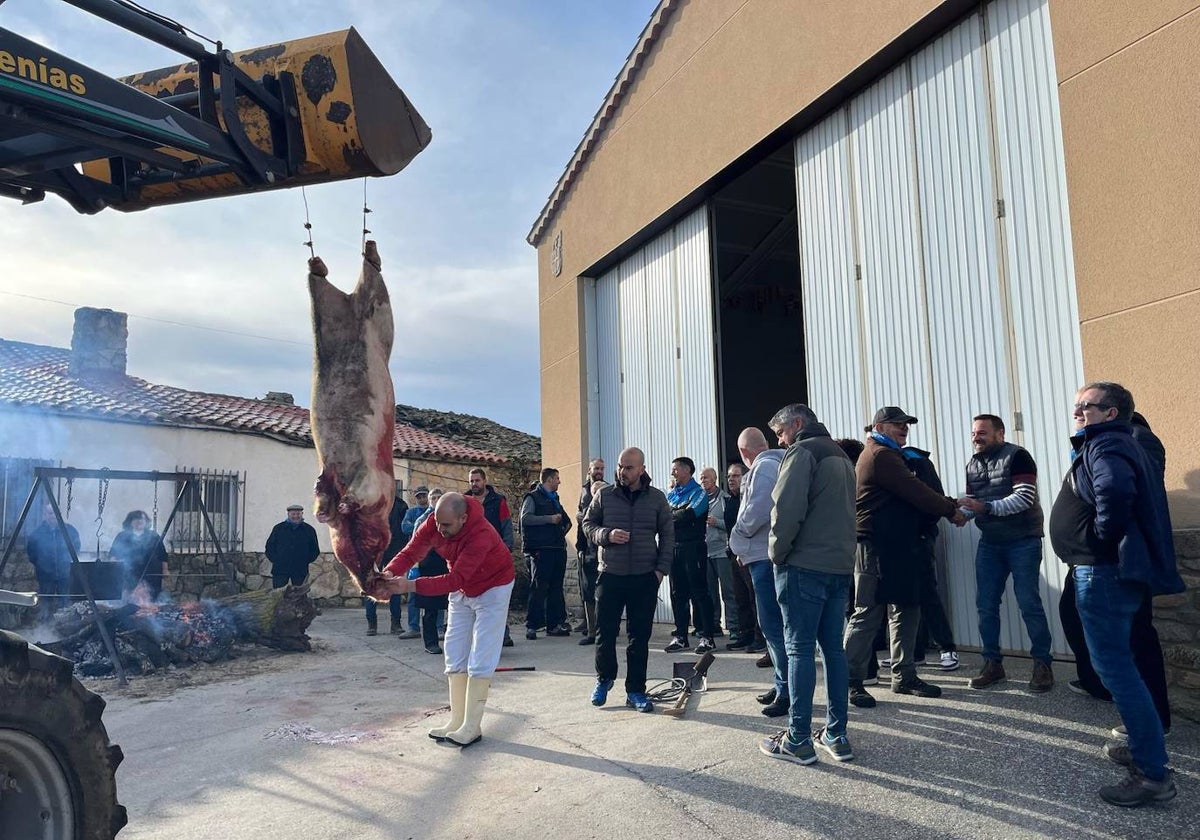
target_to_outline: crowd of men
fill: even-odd
[[[809,406],[794,403],[779,410],[767,424],[782,448],[772,448],[760,428],[745,428],[737,440],[741,463],[730,465],[723,490],[716,469],[676,456],[666,492],[654,485],[637,446],[621,451],[611,484],[600,458],[589,463],[578,510],[575,546],[583,612],[580,645],[594,645],[595,682],[590,702],[603,707],[618,675],[617,639],[624,621],[626,706],[645,713],[655,708],[647,692],[648,653],[660,585],[668,576],[674,626],[664,651],[710,653],[728,628],[727,650],[767,651],[760,664],[773,668],[771,688],[757,696],[765,715],[787,717],[787,726],[759,744],[761,753],[807,766],[821,751],[837,762],[855,758],[847,730],[849,706],[873,709],[879,668],[887,668],[892,693],[938,699],[942,689],[918,676],[928,642],[937,646],[941,670],[958,669],[958,653],[937,587],[934,552],[941,520],[980,531],[975,561],[978,622],[984,665],[968,686],[981,691],[1006,680],[1000,641],[1000,607],[1009,578],[1031,643],[1030,693],[1048,692],[1055,686],[1049,626],[1040,593],[1043,534],[1048,532],[1053,552],[1070,567],[1059,610],[1080,676],[1068,688],[1114,702],[1122,721],[1103,753],[1128,770],[1123,780],[1098,791],[1105,802],[1131,807],[1169,800],[1176,794],[1163,739],[1170,726],[1161,648],[1151,620],[1151,597],[1185,589],[1176,567],[1164,484],[1165,454],[1125,388],[1113,382],[1094,382],[1079,389],[1073,409],[1072,463],[1051,505],[1047,531],[1033,454],[1006,440],[1004,419],[984,412],[971,419],[973,454],[964,471],[960,496],[948,495],[927,452],[907,444],[908,432],[918,419],[896,406],[882,406],[864,429],[865,439],[834,439]],[[465,746],[480,739],[479,719],[499,653],[512,571],[497,559],[514,544],[507,502],[476,469],[464,494],[448,494],[433,508],[418,487],[415,526],[400,531],[411,542],[390,560],[378,599],[403,593],[451,598],[446,654],[452,721],[429,735]],[[546,467],[521,501],[519,520],[530,583],[525,638],[571,635],[563,589],[572,519],[559,501],[559,471]],[[435,548],[453,555],[437,574],[399,578]],[[812,727],[818,656],[824,673],[825,715],[821,726]],[[420,526],[435,509],[436,524]]]
[[[603,482],[604,463],[592,461],[580,506],[580,572],[586,604],[594,593],[596,682],[590,702],[604,706],[618,674],[616,643],[622,615],[627,624],[626,705],[640,711],[654,710],[645,688],[648,648],[659,584],[668,574],[675,627],[665,651],[691,649],[689,630],[694,625],[697,654],[713,650],[722,614],[734,632],[727,649],[749,649],[762,639],[774,669],[773,687],[758,697],[767,715],[788,715],[788,726],[758,745],[764,754],[806,765],[816,762],[819,749],[838,762],[855,757],[847,733],[848,707],[873,708],[880,631],[885,624],[892,693],[937,699],[942,689],[918,676],[927,640],[938,646],[942,670],[956,670],[959,656],[937,591],[934,550],[939,521],[980,530],[975,565],[983,667],[968,683],[979,691],[1006,680],[1000,643],[1000,606],[1009,578],[1031,643],[1033,669],[1027,690],[1039,694],[1055,687],[1049,626],[1040,594],[1044,517],[1034,457],[1006,439],[1004,419],[986,412],[971,419],[972,448],[959,497],[947,495],[927,452],[907,445],[908,431],[918,420],[897,406],[882,406],[865,428],[866,440],[834,439],[807,405],[783,407],[768,423],[784,450],[770,448],[761,429],[746,428],[737,441],[745,471],[731,468],[727,493],[716,486],[716,470],[704,467],[697,483],[695,463],[684,455],[673,460],[667,493],[653,485],[638,447],[621,451],[613,485]],[[1098,792],[1110,804],[1132,807],[1169,800],[1176,792],[1163,741],[1170,724],[1161,648],[1151,621],[1151,597],[1185,590],[1176,568],[1163,476],[1166,456],[1125,388],[1112,382],[1094,382],[1079,389],[1074,406],[1073,460],[1050,509],[1048,532],[1053,552],[1070,567],[1059,610],[1080,673],[1069,689],[1113,701],[1122,720],[1103,752],[1128,772],[1121,781]],[[818,650],[824,673],[825,721],[812,728]]]

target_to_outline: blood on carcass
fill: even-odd
[[[388,518],[394,494],[393,456],[395,425],[395,399],[388,363],[394,337],[394,325],[388,292],[380,272],[381,265],[375,241],[366,242],[361,276],[352,294],[342,292],[327,280],[328,270],[320,258],[310,259],[308,279],[312,305],[315,346],[311,423],[320,472],[315,489],[314,517],[329,526],[334,554],[367,592],[378,575],[376,568],[390,540]]]

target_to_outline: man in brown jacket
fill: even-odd
[[[864,451],[856,465],[856,508],[858,551],[855,566],[855,607],[844,634],[850,681],[850,703],[863,709],[875,706],[875,700],[863,687],[875,634],[886,613],[890,624],[893,693],[929,697],[940,697],[941,689],[920,679],[916,672],[914,650],[920,615],[920,585],[924,558],[920,549],[922,514],[942,516],[959,526],[966,522],[954,499],[940,495],[917,478],[905,463],[908,428],[918,420],[897,406],[886,406],[875,412]]]

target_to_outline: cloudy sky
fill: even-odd
[[[372,234],[378,241],[397,320],[392,369],[398,402],[483,415],[525,431],[540,432],[535,253],[524,237],[652,12],[657,0],[333,0],[329,2],[152,0],[144,4],[238,50],[355,26],[433,129],[434,141],[404,172],[366,184]],[[4,270],[0,275],[0,338],[68,347],[74,306],[108,307],[130,313],[129,374],[190,389],[260,397],[268,391],[291,391],[301,404],[309,404],[311,357],[303,203],[299,189],[123,214],[113,210],[82,217],[56,197],[25,207],[0,199]],[[0,6],[0,25],[113,77],[175,64],[183,58],[67,5],[45,0],[8,0]],[[308,188],[315,246],[341,288],[350,289],[358,273],[363,181]]]

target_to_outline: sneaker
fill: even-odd
[[[419,638],[423,634],[418,630],[407,630],[396,634],[398,639],[405,640]]]
[[[1128,736],[1127,729],[1123,724],[1110,730],[1112,736],[1119,740],[1127,740]],[[1170,727],[1164,729],[1164,738],[1170,735]]]
[[[626,702],[626,706],[634,709],[639,712],[648,713],[653,712],[654,708],[652,703],[645,693],[641,692],[631,692],[627,694]]]
[[[726,650],[734,651],[747,649],[753,640],[742,637],[740,638],[735,638],[725,645]]]
[[[1101,788],[1098,793],[1100,797],[1110,804],[1125,807],[1137,807],[1156,802],[1165,802],[1175,798],[1177,791],[1172,774],[1169,770],[1162,781],[1151,781],[1134,768],[1130,767],[1127,777],[1117,784]]]
[[[578,645],[585,646],[590,645],[594,645],[596,641],[595,636],[584,635],[578,642]]]
[[[672,636],[670,642],[664,647],[664,651],[670,653],[676,652],[690,648],[690,642],[685,638],[681,638],[677,636]]]
[[[703,637],[695,649],[696,654],[703,654],[712,651],[715,647],[713,639],[708,637]]]
[[[378,632],[377,626],[369,625],[365,635],[370,636],[377,636]]]
[[[564,623],[551,629],[547,629],[546,634],[547,636],[558,637],[568,637],[572,634],[569,626]]]
[[[852,684],[849,689],[849,703],[858,708],[873,708],[877,705],[875,698],[863,688],[862,684]]]
[[[1132,756],[1127,741],[1108,741],[1103,746],[1102,751],[1104,755],[1116,764],[1127,767],[1132,765]]]
[[[756,653],[764,653],[767,649],[765,642],[756,640],[749,643],[745,648],[745,652],[753,654]]]
[[[606,680],[597,678],[596,684],[591,696],[591,704],[598,707],[605,705],[608,693],[614,685],[614,680]]]
[[[773,663],[769,654],[769,653],[760,657],[755,663],[758,668],[773,668]]]
[[[953,671],[958,669],[960,664],[958,655],[956,651],[945,651],[940,654],[940,668],[944,671]]]
[[[845,735],[832,736],[823,728],[813,734],[813,742],[824,750],[835,760],[841,762],[853,760],[854,756],[850,743]]]
[[[766,692],[755,696],[757,702],[762,705],[768,705],[774,702],[777,696],[776,689],[773,687]]]
[[[927,698],[937,698],[941,696],[942,692],[940,687],[928,683],[918,678],[914,678],[903,682],[893,683],[891,689],[894,694],[910,695]]]
[[[525,634],[525,638],[532,641],[537,639],[537,635],[536,631],[532,629],[528,629]]]
[[[1054,682],[1052,667],[1049,663],[1041,661],[1034,661],[1032,676],[1028,685],[1028,690],[1032,693],[1044,693],[1049,691],[1053,688]]]
[[[514,642],[510,634],[506,628],[502,644],[502,647],[513,647],[515,643]]]
[[[763,739],[759,745],[760,752],[770,757],[783,759],[804,765],[810,765],[818,761],[811,737],[799,742],[792,740],[788,730],[784,729],[773,736]]]
[[[439,645],[435,644],[425,646],[425,651],[429,654],[436,655],[440,655],[444,653],[443,649]]]
[[[1083,685],[1081,680],[1076,679],[1068,682],[1067,686],[1069,690],[1077,694],[1091,698],[1103,702],[1112,702],[1112,696],[1105,690],[1101,693],[1095,693],[1090,691]]]
[[[985,660],[983,667],[979,675],[973,678],[969,682],[969,686],[974,689],[982,689],[1006,680],[1006,674],[1004,669],[1002,663],[994,660]]]

